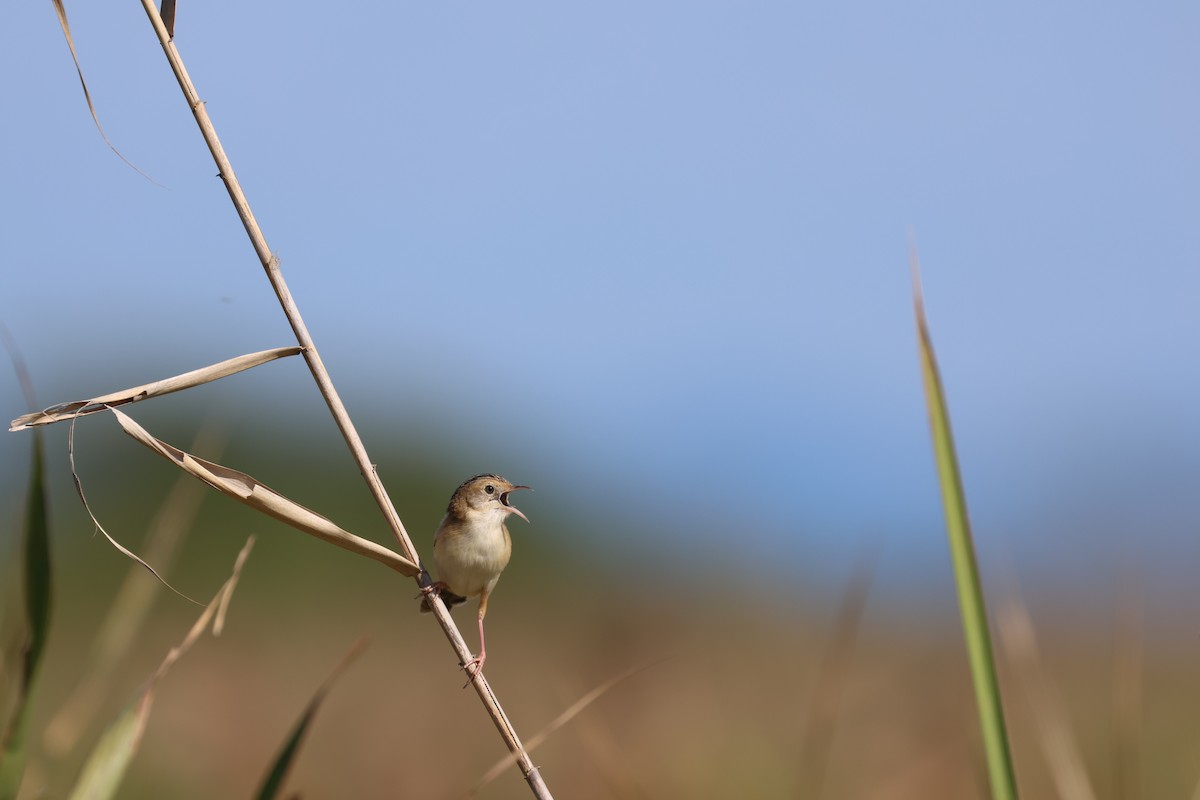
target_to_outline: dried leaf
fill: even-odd
[[[63,403],[48,408],[42,411],[24,415],[12,421],[9,431],[17,431],[36,426],[54,423],[101,411],[108,407],[119,406],[179,391],[229,376],[276,359],[296,355],[303,351],[297,345],[247,354],[169,378],[86,400]]]
[[[150,449],[221,492],[255,509],[297,529],[342,548],[376,560],[408,577],[416,576],[420,570],[416,565],[393,551],[343,530],[330,520],[274,491],[251,476],[236,470],[198,458],[154,437],[127,415],[115,408],[111,411],[127,433]]]

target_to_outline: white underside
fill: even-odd
[[[486,591],[490,593],[498,581],[499,575],[508,562],[510,553],[506,545],[503,524],[482,526],[483,531],[449,537],[438,537],[434,549],[434,559],[438,569],[438,579],[444,582],[452,593],[465,597],[475,597]]]

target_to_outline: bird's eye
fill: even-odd
[[[495,490],[494,486],[490,484],[485,486],[485,492],[490,495],[494,494]]]

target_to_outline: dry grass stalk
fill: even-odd
[[[401,548],[402,555],[413,564],[420,564],[420,559],[335,388],[280,270],[278,259],[272,253],[258,224],[213,125],[153,0],[142,0],[143,7],[188,103],[260,262],[303,351],[315,381],[371,492]],[[550,798],[550,793],[481,671],[471,681],[510,752],[515,754],[520,768],[534,795],[540,798]],[[442,602],[438,599],[431,603],[434,615],[462,664],[471,658],[470,650]],[[417,581],[424,586],[428,583],[428,577],[422,569]]]

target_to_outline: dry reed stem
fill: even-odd
[[[401,547],[402,553],[409,561],[420,565],[420,559],[335,388],[280,270],[278,260],[271,251],[257,222],[213,125],[153,0],[142,0],[142,4],[218,168],[221,177],[261,264],[304,353],[315,381],[372,494]],[[516,755],[518,764],[535,797],[550,798],[550,793],[482,672],[478,670],[471,682],[510,751]],[[440,598],[431,603],[433,613],[461,663],[468,663],[471,653]],[[423,568],[417,582],[423,586],[430,582]]]

